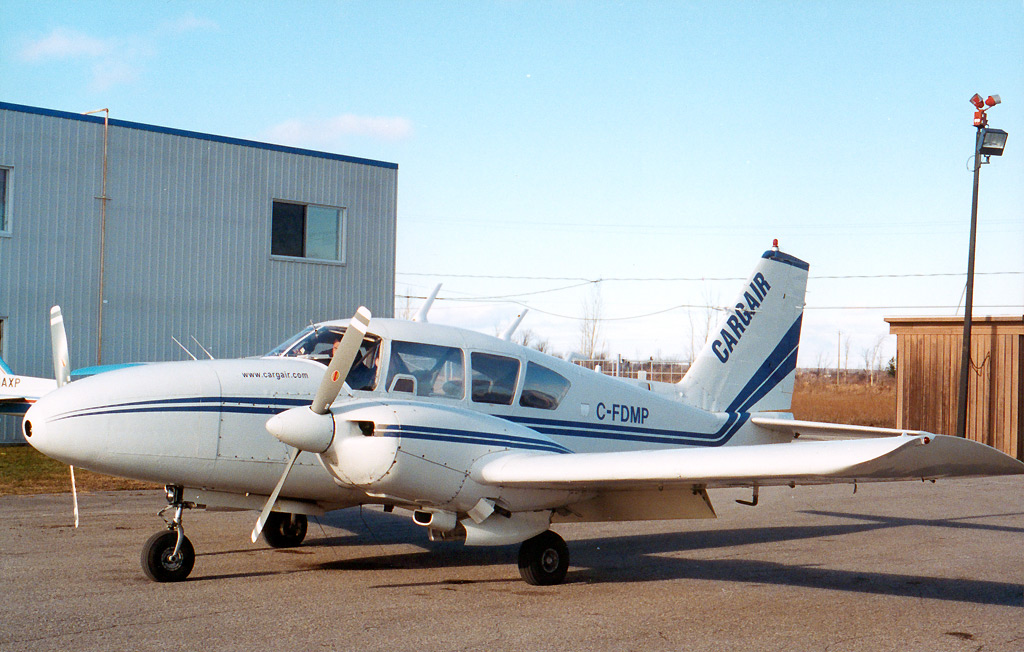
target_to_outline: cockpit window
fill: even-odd
[[[528,361],[524,384],[519,403],[521,406],[533,408],[552,410],[556,409],[570,388],[570,382],[559,374],[543,366]]]
[[[519,373],[519,361],[515,359],[491,354],[475,352],[471,354],[472,376],[472,400],[476,402],[511,406]]]
[[[460,399],[464,397],[465,376],[463,351],[458,348],[405,341],[392,341],[391,352],[386,387],[390,392],[406,392],[421,396],[443,397]]]
[[[310,326],[269,352],[268,356],[305,358],[313,360],[327,366],[333,354],[335,344],[340,341],[346,329],[342,327],[330,326]],[[376,387],[380,341],[376,336],[371,335],[364,338],[359,351],[346,378],[346,382],[352,390],[370,391]]]

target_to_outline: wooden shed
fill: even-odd
[[[962,349],[963,317],[889,317],[890,333],[897,335],[897,427],[951,435],[956,433],[957,405]],[[971,348],[971,368],[968,390],[967,438],[982,442],[1024,461],[1024,348],[1024,316],[997,316],[993,317],[975,317],[972,321]]]

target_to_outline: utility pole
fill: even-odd
[[[977,130],[974,158],[974,174],[965,303],[965,313],[962,340],[962,350],[958,399],[958,408],[956,436],[966,437],[968,388],[969,384],[972,315],[973,311],[973,293],[979,185],[981,164],[988,163],[991,155],[1001,155],[1008,135],[1005,131],[987,128],[988,121],[987,110],[1002,102],[999,95],[989,96],[985,101],[976,93],[970,100],[975,107],[974,124]]]

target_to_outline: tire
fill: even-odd
[[[148,539],[142,549],[141,558],[142,569],[148,578],[157,582],[176,582],[185,580],[193,569],[195,558],[195,550],[186,536],[183,540],[177,560],[171,558],[177,543],[178,534],[173,529],[156,533]]]
[[[292,514],[277,512],[271,512],[263,530],[263,536],[268,545],[275,548],[287,548],[299,546],[303,541],[307,531],[307,517],[302,514]]]
[[[519,553],[518,566],[522,577],[528,584],[545,586],[563,583],[567,573],[569,564],[569,552],[565,541],[557,534],[549,530],[522,543]]]

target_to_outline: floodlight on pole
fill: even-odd
[[[1000,95],[992,95],[984,100],[976,93],[970,100],[976,109],[973,123],[977,130],[974,158],[974,175],[965,304],[965,312],[962,345],[956,435],[960,437],[966,437],[968,388],[970,367],[971,335],[977,219],[978,196],[981,165],[989,162],[989,156],[1001,156],[1005,147],[1008,134],[1004,130],[988,128],[987,110],[1001,103]]]

